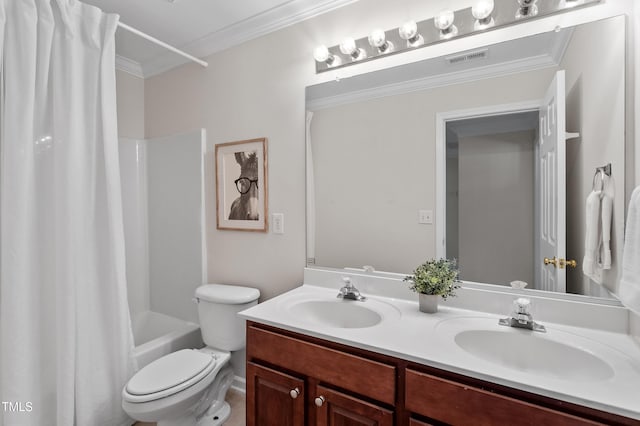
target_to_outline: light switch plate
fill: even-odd
[[[284,234],[284,214],[282,213],[273,213],[272,216],[272,225],[273,233],[276,234]]]
[[[419,210],[419,223],[422,224],[433,224],[433,211],[431,210]]]

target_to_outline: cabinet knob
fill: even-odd
[[[300,393],[299,388],[291,389],[289,393],[292,399],[296,399],[299,395]]]
[[[325,398],[322,396],[318,396],[320,397],[315,398],[315,404],[317,407],[321,407],[324,403],[325,402]]]

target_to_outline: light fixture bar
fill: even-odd
[[[442,31],[435,26],[436,17],[417,22],[417,37],[421,37],[424,42],[416,43],[411,43],[400,37],[398,28],[385,31],[386,40],[394,49],[381,51],[376,47],[371,45],[367,36],[355,40],[356,49],[362,49],[365,53],[357,57],[345,55],[340,49],[339,44],[328,48],[329,57],[334,57],[341,60],[335,60],[331,63],[316,60],[316,73],[320,73],[333,70],[363,62],[451,40],[516,24],[571,11],[600,3],[603,0],[494,0],[494,7],[492,13],[479,21],[473,16],[471,7],[454,11],[454,20],[452,26],[455,26],[456,32],[452,34],[446,30]],[[529,14],[523,14],[523,8],[522,2]],[[535,13],[529,12],[535,9]]]

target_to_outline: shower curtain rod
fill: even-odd
[[[159,40],[128,25],[118,21],[118,26],[126,30],[150,41],[173,52],[199,64],[204,67],[208,67],[208,63],[168,44]]]

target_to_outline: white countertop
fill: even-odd
[[[591,380],[574,377],[569,380],[556,377],[551,374],[542,374],[515,370],[490,361],[484,360],[461,349],[454,341],[454,332],[461,331],[450,325],[456,322],[451,319],[466,318],[485,324],[495,324],[501,316],[441,305],[437,314],[426,314],[418,311],[417,296],[415,302],[397,298],[383,297],[365,294],[369,299],[364,302],[345,301],[344,303],[370,303],[382,308],[383,320],[375,326],[363,328],[345,328],[331,327],[310,321],[304,322],[288,311],[288,307],[302,300],[336,300],[337,290],[310,285],[304,285],[240,313],[245,319],[284,329],[430,366],[522,390],[633,418],[640,419],[640,348],[627,334],[603,330],[597,330],[546,322],[545,338],[574,345],[589,353],[594,345],[598,350],[594,354],[610,363],[615,372],[613,377],[601,380]],[[518,330],[517,332],[534,333],[528,330]]]

